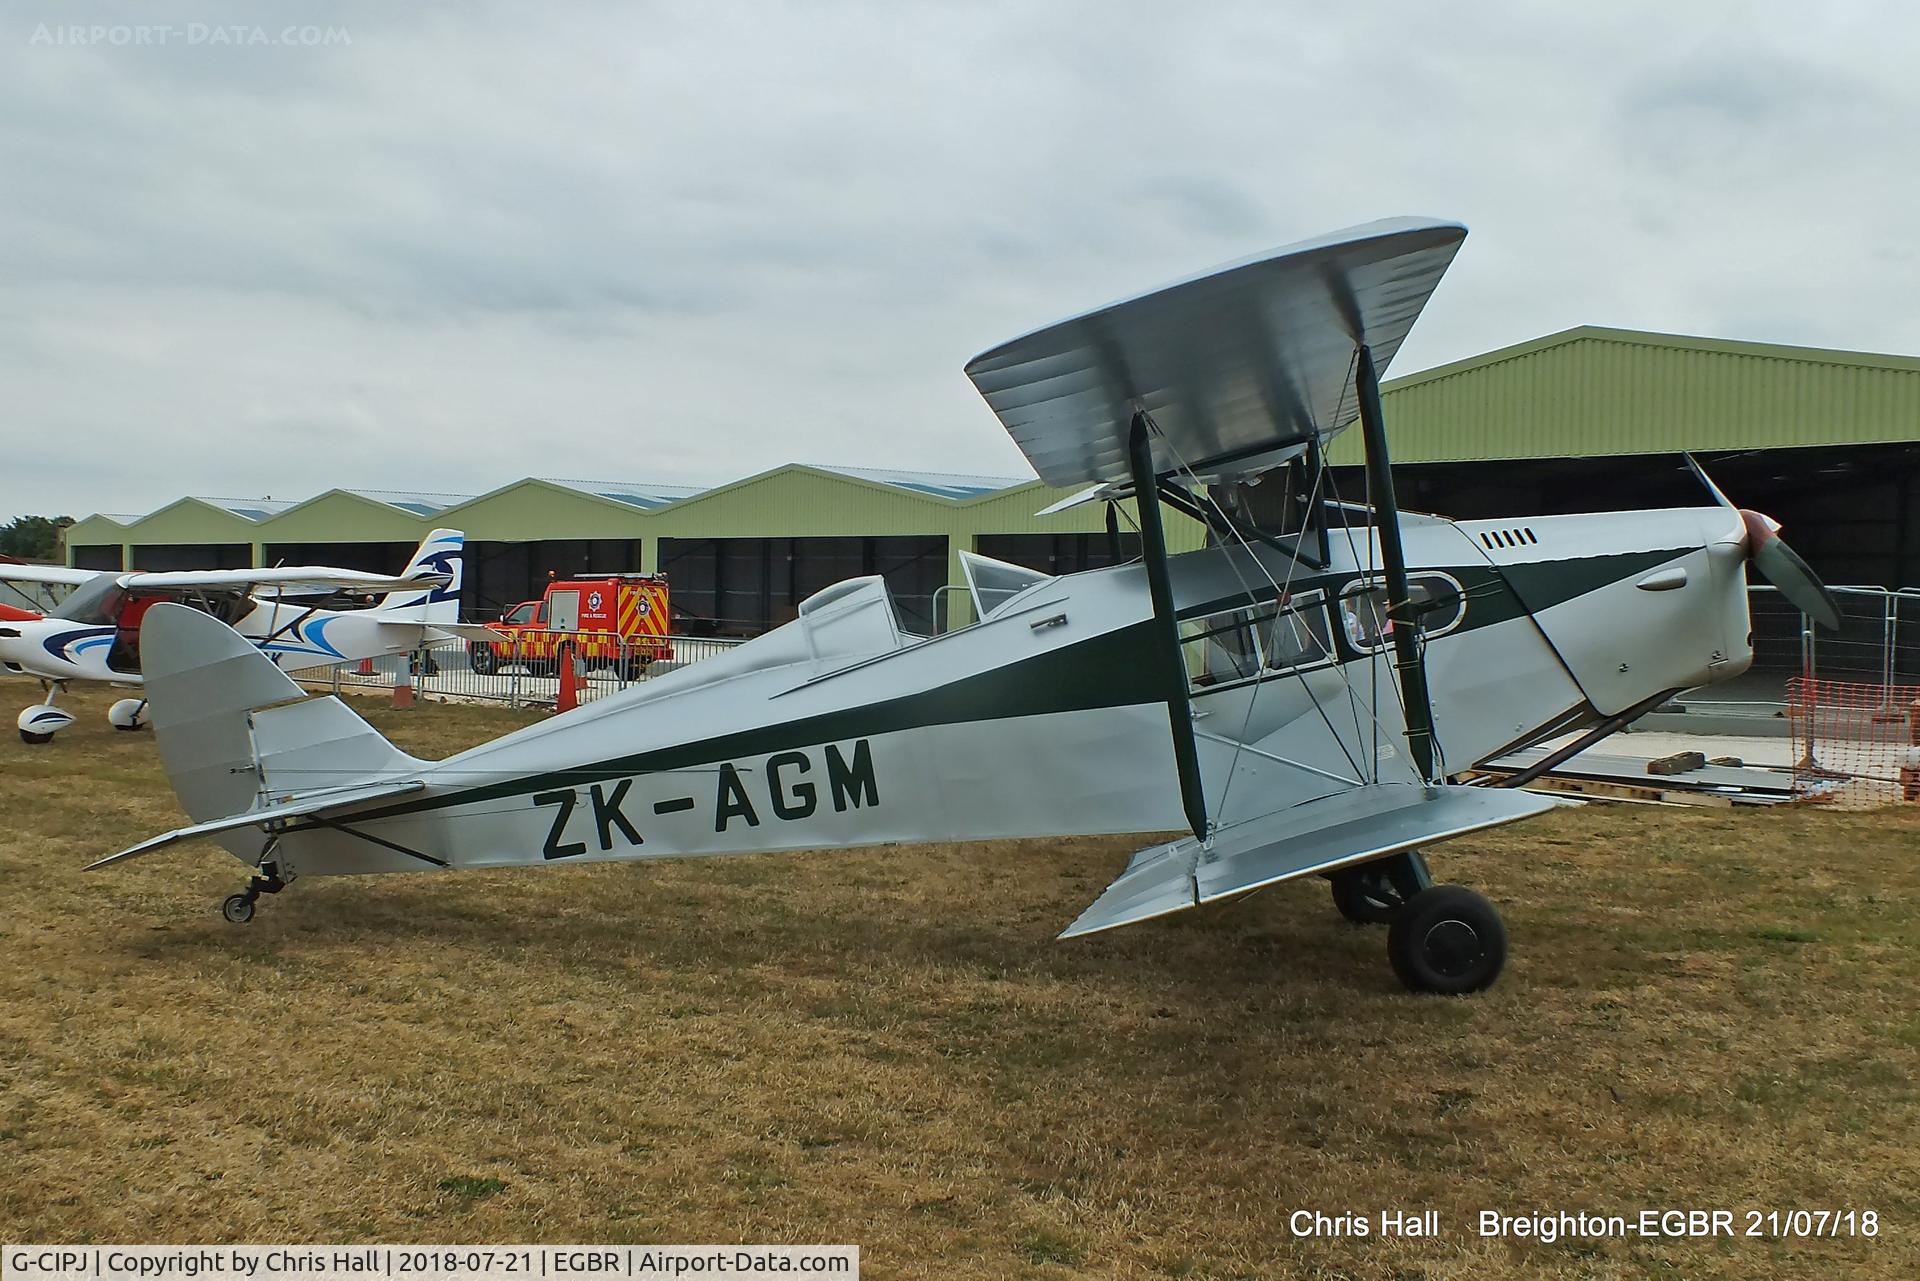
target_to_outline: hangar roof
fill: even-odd
[[[1886,443],[1920,440],[1920,358],[1583,326],[1388,381],[1383,386],[1384,410],[1396,462],[1442,462]],[[1351,432],[1328,451],[1335,463],[1359,463],[1360,441]]]
[[[705,487],[622,481],[541,477],[547,483],[623,503],[645,510],[651,510],[703,492]]]
[[[470,500],[472,495],[377,489],[351,489],[346,492],[423,517],[431,516],[444,509]]]
[[[815,464],[815,469],[891,486],[918,494],[951,499],[971,499],[981,495],[1032,483],[1033,477],[1011,477],[974,474],[882,469]]]
[[[266,499],[230,498],[195,496],[198,501],[250,521],[261,521],[295,506],[295,502]],[[128,520],[138,520],[142,517],[132,517]]]

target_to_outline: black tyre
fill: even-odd
[[[653,661],[650,656],[636,656],[628,657],[621,662],[621,675],[624,680],[631,682],[638,680],[643,676]]]
[[[31,745],[43,745],[52,741],[53,735],[49,733],[36,733],[24,730],[19,731],[22,742]]]
[[[489,644],[475,643],[469,646],[470,667],[475,673],[483,676],[495,674],[499,666],[498,656],[493,646]]]
[[[1416,894],[1392,921],[1388,939],[1389,958],[1396,975],[1411,990],[1451,995],[1480,991],[1492,985],[1504,966],[1508,944],[1504,925],[1494,906],[1482,895],[1459,885],[1438,885]]]
[[[1341,916],[1350,922],[1361,925],[1377,925],[1390,924],[1404,907],[1404,901],[1383,874],[1364,868],[1336,872],[1330,878],[1333,900]]]
[[[254,915],[255,909],[253,900],[245,893],[237,893],[227,897],[222,904],[222,915],[229,923],[242,924],[250,922]]]

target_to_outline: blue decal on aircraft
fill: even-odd
[[[116,628],[109,626],[78,629],[46,636],[41,643],[51,656],[57,660],[69,663],[77,662],[76,656],[81,650],[112,645]]]

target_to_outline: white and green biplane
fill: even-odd
[[[223,907],[232,921],[250,920],[257,897],[305,877],[1103,833],[1184,833],[1140,851],[1062,937],[1105,931],[1309,876],[1327,876],[1346,916],[1388,923],[1392,968],[1411,988],[1464,993],[1492,983],[1505,960],[1505,930],[1491,904],[1470,889],[1433,883],[1422,851],[1442,841],[1542,813],[1556,802],[1526,791],[1450,782],[1483,760],[1580,729],[1577,749],[1684,689],[1736,676],[1751,662],[1745,567],[1751,560],[1811,616],[1831,618],[1831,599],[1764,518],[1717,501],[1693,508],[1461,523],[1397,510],[1377,381],[1455,256],[1466,230],[1453,222],[1398,218],[1335,233],[1217,269],[1029,333],[976,357],[966,371],[1043,479],[1104,503],[1121,564],[1058,577],[963,553],[976,622],[936,636],[908,634],[880,577],[852,578],[805,600],[795,620],[731,651],[438,762],[407,756],[334,697],[309,697],[247,641],[203,613],[161,604],[144,622],[147,697],[168,775],[193,823],[101,861],[101,867],[201,836],[216,839],[256,873]],[[1322,457],[1328,438],[1358,422],[1366,442],[1366,492],[1342,498]],[[1162,506],[1206,524],[1209,547],[1168,555]]]

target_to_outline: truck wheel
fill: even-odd
[[[628,657],[621,662],[621,675],[623,679],[629,682],[641,679],[653,660],[650,656],[634,655]]]
[[[498,670],[499,664],[497,654],[492,645],[475,643],[469,646],[470,665],[473,671],[480,675],[492,675]]]

